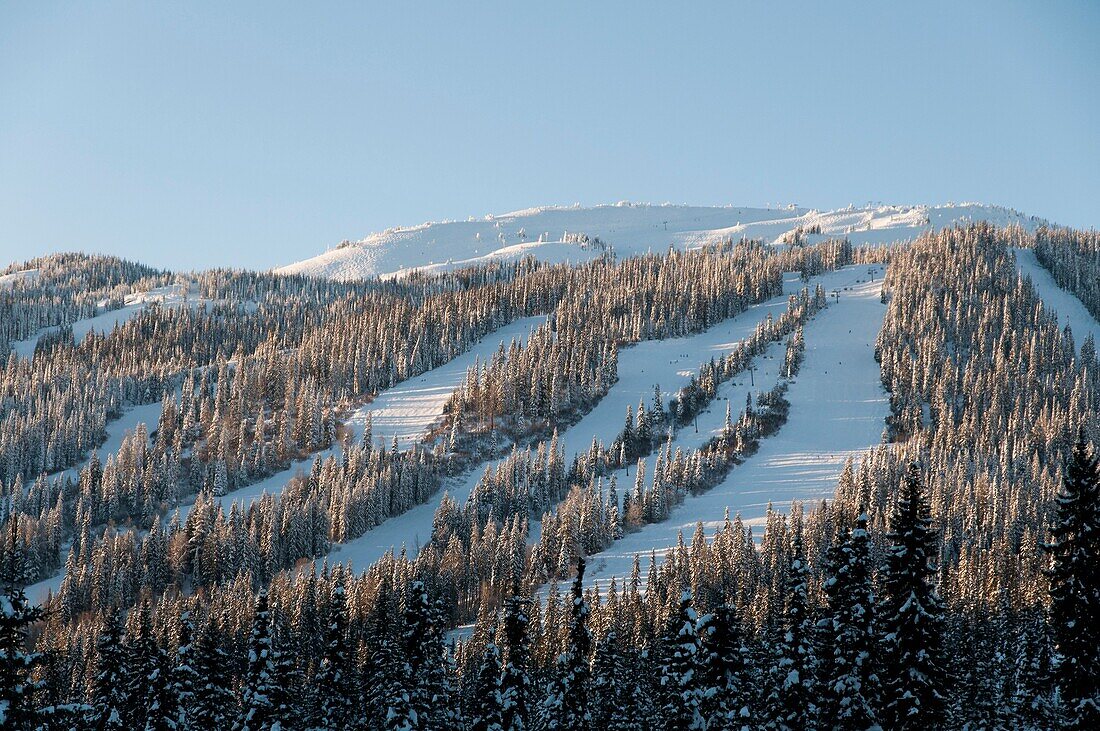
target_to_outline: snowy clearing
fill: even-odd
[[[531,255],[546,262],[581,262],[600,255],[602,247],[580,244],[579,237],[598,238],[622,257],[666,250],[670,247],[689,249],[729,238],[758,238],[774,244],[801,228],[810,243],[844,235],[854,244],[881,244],[910,239],[924,231],[982,219],[1000,226],[1016,224],[1033,231],[1041,221],[1006,208],[976,204],[952,204],[941,206],[890,206],[877,204],[826,211],[791,206],[778,208],[677,206],[622,203],[591,207],[543,207],[483,218],[390,229],[299,262],[275,269],[275,273],[312,275],[341,280],[394,276],[420,269],[437,272],[497,260],[511,260]]]
[[[1049,271],[1039,263],[1033,250],[1018,248],[1014,250],[1017,268],[1021,274],[1030,277],[1033,286],[1047,308],[1056,311],[1060,327],[1070,326],[1078,349],[1089,333],[1100,344],[1100,322],[1089,312],[1078,298],[1058,285]]]
[[[769,502],[784,510],[792,500],[814,500],[830,498],[847,458],[861,455],[880,442],[889,400],[879,381],[879,366],[874,358],[875,341],[886,310],[879,300],[882,281],[881,272],[873,282],[855,283],[804,329],[806,352],[801,372],[792,382],[786,397],[791,405],[789,419],[777,434],[761,441],[759,451],[732,471],[725,481],[703,495],[687,498],[673,513],[669,521],[648,525],[616,542],[609,550],[589,557],[589,576],[605,585],[612,576],[629,576],[635,554],[654,552],[661,555],[676,544],[681,531],[689,538],[700,520],[711,534],[723,521],[725,510],[740,512],[748,525],[761,525]]]
[[[150,304],[155,302],[165,307],[196,306],[205,300],[190,296],[190,285],[169,285],[144,292],[134,293],[126,297],[122,308],[106,311],[93,317],[76,321],[71,325],[75,341],[78,345],[90,331],[108,333],[116,327],[126,322]],[[59,325],[42,329],[30,338],[12,343],[12,347],[18,356],[24,358],[32,358],[39,339],[46,334],[60,330]]]

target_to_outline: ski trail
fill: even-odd
[[[588,560],[590,578],[606,584],[612,576],[629,576],[635,554],[654,552],[662,555],[676,545],[680,531],[690,537],[700,520],[711,533],[722,524],[726,508],[741,514],[748,524],[762,524],[769,501],[782,509],[793,500],[816,500],[830,497],[847,458],[860,455],[880,442],[889,400],[879,381],[879,366],[874,358],[875,341],[886,310],[879,300],[882,282],[881,269],[873,282],[855,282],[849,267],[849,283],[838,300],[816,316],[804,330],[806,353],[800,374],[792,381],[787,396],[791,406],[788,421],[776,434],[761,441],[759,451],[735,468],[721,484],[701,495],[687,497],[666,522],[644,526]]]
[[[755,305],[701,333],[679,338],[645,341],[619,351],[618,381],[593,409],[573,426],[559,433],[559,443],[568,465],[576,453],[589,449],[594,437],[607,445],[616,437],[623,426],[627,406],[636,407],[641,399],[649,407],[653,397],[654,385],[660,384],[664,404],[697,372],[700,364],[729,352],[754,331],[758,323],[769,313],[776,319],[787,309],[787,295],[797,293],[804,286],[795,274],[785,277],[783,295]],[[400,515],[390,518],[358,538],[332,547],[332,560],[349,563],[363,570],[390,550],[397,550],[403,545],[413,552],[429,540],[435,513],[446,493],[461,505],[466,501],[487,467],[495,468],[499,460],[482,465],[448,481],[430,500]],[[764,390],[775,381],[775,372],[782,365],[782,357],[769,352],[770,358],[756,358],[756,387],[749,387],[750,377],[746,372],[724,386],[721,393],[734,400],[733,409],[735,418],[743,406],[746,392]],[[809,285],[821,284],[828,290],[847,287],[857,279],[866,279],[868,266],[849,266],[817,277]],[[724,421],[725,401],[711,404],[710,414],[700,415],[699,444],[710,436],[703,431],[720,427]],[[686,437],[687,430],[694,432],[694,426],[688,426],[680,432]]]
[[[463,383],[468,369],[479,362],[490,360],[500,344],[507,348],[512,340],[524,346],[532,332],[540,325],[546,322],[546,316],[537,316],[520,319],[486,336],[474,347],[445,364],[384,391],[370,403],[358,410],[344,422],[354,430],[357,438],[362,434],[367,415],[371,417],[374,437],[384,437],[388,444],[391,437],[396,435],[400,449],[407,449],[426,435],[433,424],[442,418],[444,406],[456,388]]]
[[[1033,250],[1021,248],[1014,249],[1017,270],[1022,275],[1029,276],[1033,286],[1047,308],[1054,311],[1061,327],[1069,325],[1073,333],[1075,343],[1078,349],[1089,333],[1100,345],[1100,322],[1086,309],[1084,305],[1075,295],[1059,286],[1049,271],[1039,263]]]

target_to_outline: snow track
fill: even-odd
[[[618,379],[601,401],[575,425],[559,433],[559,443],[568,464],[576,453],[587,450],[595,437],[607,446],[623,428],[627,406],[637,407],[639,401],[651,404],[655,383],[660,385],[665,404],[697,372],[700,364],[732,351],[769,313],[776,319],[786,310],[788,295],[798,292],[803,285],[794,274],[784,281],[784,294],[753,306],[701,333],[681,338],[645,341],[619,351]],[[390,519],[358,538],[333,548],[333,559],[364,569],[391,549],[396,550],[403,545],[412,551],[430,539],[433,518],[445,491],[441,491],[427,502]],[[719,395],[732,400],[734,419],[741,412],[747,392],[765,390],[775,383],[782,360],[782,345],[756,359],[755,387],[750,386],[750,374],[744,373],[722,387]],[[724,421],[726,401],[716,401],[699,419],[699,434],[691,425],[679,431],[685,447],[701,445]],[[867,266],[850,267],[815,278],[811,286],[821,283],[828,291],[849,286],[859,279],[867,279]],[[461,505],[466,500],[485,471],[486,464],[448,482],[444,490]],[[873,297],[876,308],[885,309],[878,302],[878,288]],[[872,348],[877,325],[871,337]],[[875,435],[882,431],[879,423]]]
[[[1017,269],[1021,274],[1030,277],[1033,286],[1047,308],[1056,311],[1060,327],[1070,326],[1078,349],[1089,333],[1100,345],[1100,322],[1086,309],[1084,305],[1075,295],[1059,286],[1049,271],[1039,263],[1033,249],[1014,249]]]
[[[829,275],[842,290],[839,300],[817,315],[804,330],[806,353],[800,374],[792,381],[786,397],[791,405],[788,422],[776,434],[761,441],[759,451],[740,465],[720,484],[705,494],[687,498],[665,522],[648,525],[626,536],[605,551],[589,557],[589,577],[605,584],[613,576],[629,576],[635,554],[654,552],[662,555],[676,544],[681,531],[689,538],[700,520],[711,535],[722,523],[725,511],[740,512],[748,524],[762,524],[769,501],[783,509],[793,500],[814,500],[832,497],[838,477],[848,457],[857,457],[880,442],[889,400],[880,383],[879,368],[874,358],[875,341],[886,309],[879,301],[882,281],[881,268],[872,283],[866,281],[866,267],[851,268]]]

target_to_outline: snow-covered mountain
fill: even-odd
[[[781,208],[715,207],[621,203],[591,207],[538,207],[506,214],[388,229],[355,242],[348,242],[316,256],[274,270],[279,273],[322,276],[340,280],[393,276],[417,270],[441,271],[490,261],[521,258],[530,255],[547,262],[580,262],[599,255],[608,244],[621,256],[676,248],[691,248],[722,239],[759,238],[771,243],[785,243],[800,229],[808,242],[845,235],[854,244],[883,244],[911,238],[924,231],[982,219],[1000,225],[1018,224],[1031,231],[1043,221],[1003,207],[969,203],[938,206],[902,206],[873,204],[827,211],[790,206]]]

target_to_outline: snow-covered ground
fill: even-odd
[[[580,247],[576,236],[598,237],[622,256],[679,248],[692,248],[723,239],[758,238],[776,244],[796,228],[821,230],[805,237],[812,242],[831,237],[846,236],[855,244],[880,244],[909,239],[926,230],[982,219],[999,225],[1018,224],[1032,231],[1040,221],[1003,207],[968,204],[937,206],[890,206],[874,204],[825,212],[792,206],[780,208],[710,207],[624,203],[592,207],[543,207],[464,221],[453,221],[390,229],[325,253],[275,270],[279,273],[315,275],[341,280],[393,276],[415,270],[441,271],[496,260],[511,260],[531,255],[548,262],[581,262],[599,255],[600,249]]]
[[[507,349],[512,341],[525,345],[530,335],[547,318],[539,316],[520,319],[488,335],[472,348],[444,365],[408,380],[383,392],[367,405],[358,410],[344,422],[354,430],[356,438],[361,436],[368,414],[372,423],[372,431],[375,438],[384,437],[388,445],[392,436],[397,435],[400,450],[406,449],[414,442],[420,440],[443,415],[443,409],[449,397],[464,380],[468,369],[479,362],[484,363],[491,358],[501,344]]]
[[[203,301],[191,294],[189,285],[170,285],[129,295],[125,298],[123,307],[103,312],[93,317],[76,321],[72,325],[75,343],[79,344],[88,333],[93,331],[106,333],[130,319],[152,302],[168,307],[195,306]],[[42,336],[61,329],[57,327],[49,327],[41,330],[30,338],[12,343],[12,348],[21,358],[32,358],[37,344]]]
[[[26,269],[8,274],[0,275],[0,289],[9,289],[13,287],[16,282],[37,279],[39,273],[39,269]]]
[[[606,585],[610,577],[629,575],[635,554],[664,553],[676,544],[680,531],[689,539],[700,520],[710,534],[722,524],[726,508],[741,514],[748,524],[761,524],[769,501],[782,510],[793,500],[814,500],[831,497],[846,459],[859,456],[880,442],[889,401],[880,383],[878,363],[874,360],[874,345],[886,309],[879,301],[882,277],[880,272],[873,282],[852,283],[829,308],[818,314],[804,332],[807,353],[799,375],[792,381],[787,397],[791,404],[788,422],[773,436],[761,441],[759,451],[733,470],[724,482],[703,495],[687,498],[664,523],[648,525],[624,537],[607,550],[589,558],[589,577]]]
[[[700,364],[732,351],[768,313],[777,318],[786,308],[786,295],[800,290],[802,284],[794,274],[785,280],[784,295],[754,306],[704,332],[682,338],[646,341],[620,351],[617,381],[594,409],[574,425],[559,434],[559,442],[568,463],[577,452],[588,449],[594,437],[607,445],[616,437],[623,426],[627,406],[636,407],[641,400],[649,407],[655,385],[660,385],[665,404],[697,372]],[[429,501],[385,522],[358,538],[334,548],[333,559],[364,569],[391,549],[397,550],[403,545],[413,552],[430,538],[433,518],[442,498],[442,491]],[[734,419],[744,406],[746,392],[765,390],[775,383],[782,360],[781,346],[756,359],[755,387],[751,387],[748,372],[722,387],[721,395],[732,399]],[[694,434],[694,425],[680,431],[686,445],[700,444],[709,436],[704,432],[721,427],[725,414],[725,400],[711,405],[710,413],[700,416],[700,434]],[[812,284],[821,283],[828,291],[849,286],[868,278],[866,266],[850,267],[815,278]],[[448,482],[446,492],[461,505],[467,499],[485,470],[483,466]]]
[[[514,340],[524,345],[531,333],[546,317],[522,318],[487,335],[470,349],[443,365],[381,392],[374,400],[356,410],[344,423],[351,428],[353,442],[361,438],[368,413],[372,421],[372,433],[375,440],[382,436],[387,444],[396,433],[400,449],[405,449],[427,433],[429,429],[443,414],[443,407],[451,393],[464,379],[468,367],[492,357],[502,343],[506,347]],[[228,511],[233,502],[246,506],[266,494],[279,494],[290,480],[300,473],[307,472],[315,459],[339,454],[341,447],[337,444],[296,463],[289,468],[260,481],[220,497],[223,508]],[[190,505],[180,507],[181,519],[185,518]]]
[[[1047,308],[1057,312],[1059,324],[1063,327],[1069,325],[1078,349],[1088,334],[1092,334],[1096,342],[1100,345],[1100,323],[1085,307],[1077,297],[1057,284],[1049,271],[1039,263],[1032,249],[1014,249],[1018,271],[1023,275],[1030,277],[1033,286]]]
[[[105,462],[108,456],[116,454],[121,447],[124,438],[135,431],[139,424],[146,424],[147,433],[151,433],[158,427],[162,406],[159,402],[127,408],[118,419],[107,423],[105,429],[107,435],[105,441],[96,451],[101,462]],[[34,602],[44,602],[49,593],[57,593],[64,575],[63,571],[27,587],[28,597]],[[79,473],[87,464],[91,457],[69,469],[51,476],[51,480],[66,475],[71,479],[77,479]],[[66,548],[61,555],[65,556]]]

